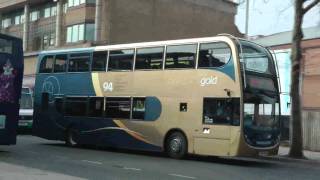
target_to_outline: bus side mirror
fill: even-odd
[[[231,97],[231,90],[229,89],[224,89],[224,90],[227,94],[228,97]]]

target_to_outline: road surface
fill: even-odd
[[[40,179],[95,179],[120,180],[124,179],[137,180],[169,179],[180,180],[196,179],[221,180],[229,179],[244,180],[257,179],[261,180],[268,179],[277,179],[281,180],[290,179],[313,179],[318,180],[320,176],[320,161],[300,160],[292,160],[284,158],[242,159],[231,159],[208,157],[190,157],[184,160],[179,160],[171,159],[160,153],[147,153],[132,151],[123,151],[106,149],[72,148],[64,146],[63,142],[49,141],[28,135],[23,135],[18,137],[18,144],[15,146],[0,146],[0,179]]]

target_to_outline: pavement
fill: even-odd
[[[320,163],[320,152],[316,152],[305,150],[304,151],[304,156],[309,160],[319,161]],[[280,146],[278,154],[278,157],[286,157],[289,153],[289,147],[285,146]]]
[[[189,157],[183,160],[179,160],[171,159],[160,153],[152,153],[104,149],[82,148],[78,147],[74,148],[65,147],[63,142],[50,141],[31,136],[25,135],[18,137],[18,144],[14,146],[0,146],[0,180],[38,180],[42,179],[77,180],[87,179],[118,180],[126,179],[131,180],[159,180],[186,180],[190,179],[227,180],[257,180],[271,180],[276,179],[287,180],[313,180],[318,180],[320,176],[320,153],[315,152],[305,151],[308,160],[293,160],[285,156],[289,150],[287,147],[281,147],[279,151],[279,156],[246,159],[207,157]]]

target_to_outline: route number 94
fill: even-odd
[[[111,82],[104,82],[103,84],[103,88],[105,92],[109,91],[112,92],[113,90],[113,83]]]

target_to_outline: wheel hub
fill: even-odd
[[[170,144],[170,147],[173,152],[177,153],[181,151],[181,148],[182,144],[180,139],[176,138],[174,140],[173,138]]]

